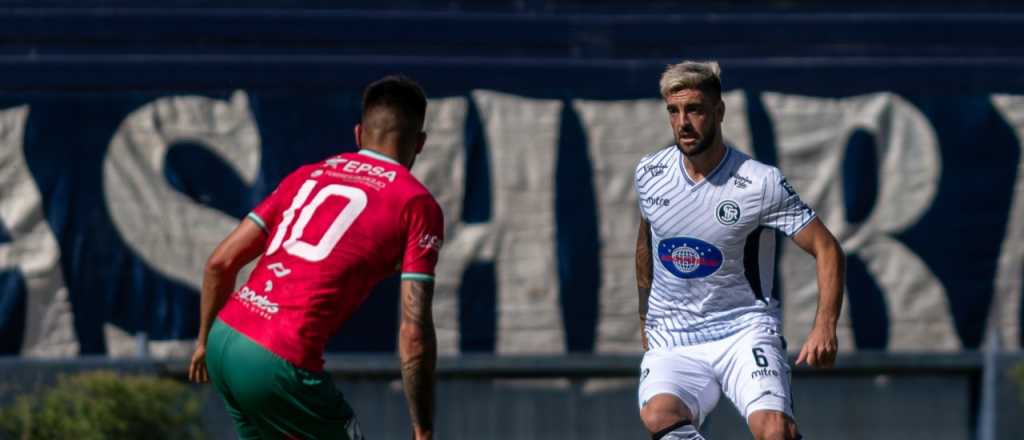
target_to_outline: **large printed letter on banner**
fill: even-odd
[[[607,353],[637,352],[641,350],[637,292],[634,268],[636,235],[639,214],[633,180],[634,168],[643,156],[673,144],[674,139],[663,99],[612,101],[574,100],[573,105],[582,122],[592,163],[599,224],[601,263],[602,267],[596,352]],[[727,143],[748,154],[752,152],[745,97],[742,91],[734,91],[723,94],[727,110],[722,129]]]
[[[492,229],[496,241],[497,315],[496,352],[500,354],[545,353],[565,353],[566,343],[559,294],[559,283],[555,250],[555,231],[554,180],[561,114],[563,103],[557,100],[532,99],[488,91],[474,91],[472,95],[480,114],[485,133],[490,161],[493,206]]]
[[[889,319],[888,349],[906,351],[946,351],[959,349],[961,345],[954,328],[944,287],[919,257],[893,237],[916,223],[929,207],[936,194],[941,170],[941,159],[934,130],[917,108],[897,95],[882,93],[839,99],[830,99],[766,93],[761,97],[774,125],[780,168],[807,203],[812,206],[841,242],[850,259],[858,258],[883,292]],[[874,136],[879,165],[877,201],[864,221],[848,224],[843,201],[842,162],[849,137],[859,129]],[[814,260],[788,241],[783,248],[781,272],[785,312],[785,335],[799,347],[806,336],[815,315],[817,292]],[[849,324],[849,307],[844,305],[839,347],[848,349],[854,346]],[[859,294],[855,291],[846,291],[848,298]]]
[[[442,247],[435,276],[435,293],[433,307],[439,353],[449,355],[458,353],[460,345],[459,330],[459,291],[463,273],[468,265],[477,261],[494,261],[493,242],[489,224],[464,224],[460,223],[466,186],[465,175],[465,130],[468,105],[468,99],[461,97],[430,99],[426,119],[425,128],[429,135],[423,153],[418,158],[412,172],[429,188],[441,207],[445,217],[445,242]]]
[[[1013,198],[1007,229],[1000,254],[996,279],[996,293],[992,306],[991,316],[1000,327],[1002,337],[1008,349],[1018,349],[1021,343],[1020,314],[1024,292],[1022,280],[1024,276],[1024,96],[1016,95],[993,95],[991,99],[994,106],[1013,130],[1018,140],[1021,151],[1013,193]]]
[[[183,284],[199,289],[206,260],[214,248],[238,224],[238,220],[215,209],[202,205],[175,191],[163,176],[164,163],[170,147],[177,142],[190,142],[202,145],[221,158],[248,184],[254,181],[258,173],[261,153],[259,133],[245,93],[240,91],[233,94],[229,102],[197,96],[181,96],[161,98],[136,110],[127,117],[113,137],[104,162],[103,172],[105,201],[118,231],[130,248],[154,270]],[[108,331],[108,336],[118,336],[117,332]]]
[[[41,195],[26,164],[23,149],[24,130],[29,111],[27,106],[0,111],[0,222],[9,233],[13,241],[0,245],[0,270],[17,269],[23,276],[27,292],[25,330],[20,354],[27,356],[73,356],[78,354],[79,346],[74,332],[72,312],[60,262],[61,252],[54,234],[44,216]]]

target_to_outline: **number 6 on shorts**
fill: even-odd
[[[764,350],[760,347],[755,347],[751,349],[755,362],[758,367],[768,367],[769,364],[767,359],[764,355]]]

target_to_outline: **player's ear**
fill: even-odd
[[[416,154],[419,154],[422,150],[425,144],[427,137],[427,133],[423,131],[418,133],[417,137],[416,150]]]
[[[719,120],[720,121],[724,120],[724,117],[726,106],[724,99],[721,98],[723,97],[719,97],[719,100],[716,111],[717,115],[716,115]]]
[[[357,147],[362,147],[361,136],[362,134],[361,125],[362,124],[358,123],[354,126],[354,134],[355,142]]]

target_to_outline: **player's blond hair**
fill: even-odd
[[[714,61],[699,62],[687,60],[679,63],[668,65],[663,73],[659,82],[661,95],[665,97],[684,89],[697,89],[712,95],[719,100],[721,95],[720,65]]]

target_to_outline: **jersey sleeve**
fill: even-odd
[[[772,167],[766,178],[763,191],[761,218],[761,225],[779,230],[788,236],[793,236],[801,230],[816,217],[816,213],[806,204],[800,198],[796,192],[777,168]]]
[[[246,217],[260,227],[264,232],[269,234],[276,226],[282,217],[282,213],[288,207],[289,197],[294,191],[289,190],[301,174],[305,167],[297,170],[285,178],[272,193],[265,198],[254,208],[248,213]]]
[[[643,204],[643,197],[642,184],[644,177],[642,170],[643,165],[648,159],[648,157],[644,157],[636,166],[634,170],[634,191],[636,195],[636,200],[638,211],[641,217],[645,221],[649,221],[645,212]]]
[[[403,211],[403,222],[405,226],[405,249],[403,254],[401,272],[401,280],[408,280],[433,281],[435,268],[443,241],[444,223],[442,211],[434,199],[428,195],[412,198]]]

